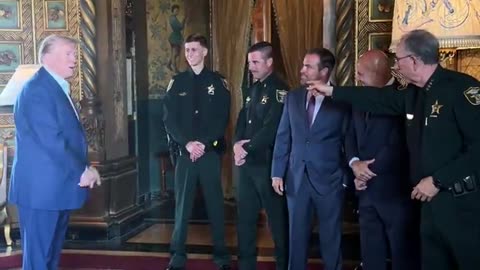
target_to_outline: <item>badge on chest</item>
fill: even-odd
[[[440,115],[441,111],[441,110],[444,105],[439,104],[439,102],[437,99],[434,104],[431,105],[431,113],[429,117],[433,118],[437,118]]]
[[[261,104],[267,104],[269,97],[266,95],[264,95],[261,100]]]
[[[214,88],[213,84],[207,87],[208,92],[207,90],[208,95],[214,95],[215,93],[215,86]]]

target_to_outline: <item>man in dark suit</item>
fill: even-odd
[[[478,253],[480,249],[480,173],[478,165],[480,161],[480,129],[478,123],[480,116],[480,81],[466,74],[441,68],[439,56],[439,40],[430,32],[423,30],[413,30],[403,35],[396,48],[394,68],[408,84],[403,87],[388,86],[381,89],[373,87],[332,87],[318,81],[310,81],[308,89],[342,102],[347,102],[360,110],[393,115],[404,115],[406,119],[406,139],[409,152],[410,179],[415,186],[411,192],[411,198],[422,201],[421,212],[421,260],[423,270],[476,270],[480,264],[480,257]]]
[[[18,209],[23,252],[23,269],[50,270],[57,268],[71,210],[81,208],[87,197],[87,187],[92,188],[100,179],[98,173],[93,167],[89,167],[87,140],[77,112],[70,96],[69,84],[66,80],[74,75],[77,58],[77,40],[52,34],[43,40],[39,50],[39,61],[42,65],[39,71],[28,81],[17,99],[14,109],[14,116],[16,128],[16,150],[13,165],[9,197],[10,202],[16,204]]]
[[[348,165],[342,149],[344,140],[344,127],[349,121],[351,113],[349,107],[335,103],[329,98],[324,98],[306,90],[306,82],[315,78],[327,83],[335,63],[334,55],[326,49],[310,49],[305,56],[300,74],[302,87],[288,93],[276,137],[273,156],[272,169],[272,185],[276,192],[281,195],[286,194],[289,213],[289,252],[289,270],[304,270],[307,266],[308,250],[312,219],[314,210],[318,218],[321,252],[326,270],[340,270],[342,263],[341,246],[342,224],[342,210],[344,196],[343,177]]]
[[[360,111],[353,111],[350,129],[347,136],[346,151],[352,169],[355,176],[354,184],[359,198],[359,216],[361,243],[362,263],[363,270],[386,270],[387,251],[389,246],[391,251],[392,265],[392,270],[413,269],[419,269],[419,226],[416,212],[413,203],[410,199],[410,192],[413,187],[408,179],[408,156],[405,138],[404,122],[401,117],[376,114]],[[371,50],[359,57],[357,68],[357,79],[361,85],[379,87],[394,84],[394,79],[391,75],[388,58],[381,50]]]

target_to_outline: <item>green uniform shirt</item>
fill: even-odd
[[[248,91],[248,95],[244,101],[244,105],[239,114],[237,121],[234,142],[250,138],[250,142],[244,144],[244,149],[248,152],[247,161],[255,161],[263,163],[272,161],[268,154],[273,147],[277,129],[281,116],[283,108],[284,99],[287,93],[287,86],[276,74],[272,73],[262,82],[258,81],[251,86]]]
[[[174,76],[170,82],[164,101],[164,120],[166,131],[173,140],[184,148],[189,141],[198,141],[204,144],[207,151],[221,147],[224,139],[224,134],[229,119],[230,105],[230,95],[224,78],[219,74],[204,68],[198,76],[190,69]]]
[[[414,177],[413,181],[417,182],[424,177],[432,176],[445,187],[451,187],[454,182],[461,180],[479,170],[480,158],[480,82],[474,78],[465,74],[444,69],[439,66],[429,80],[424,88],[409,85],[406,89],[399,89],[392,87],[387,87],[380,89],[368,87],[335,87],[333,93],[333,100],[346,101],[361,110],[385,114],[404,115],[407,123],[407,142],[413,167],[418,166],[417,173],[412,175]]]

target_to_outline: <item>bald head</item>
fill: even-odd
[[[389,63],[387,55],[383,51],[377,50],[370,50],[365,53],[361,55],[358,61],[357,72],[357,80],[363,85],[367,86],[382,87],[386,85],[391,78],[391,72]]]

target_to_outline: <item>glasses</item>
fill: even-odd
[[[401,57],[394,56],[395,63],[398,64],[396,63],[400,62],[400,60],[407,58],[414,57],[412,56],[414,55],[411,54]]]

